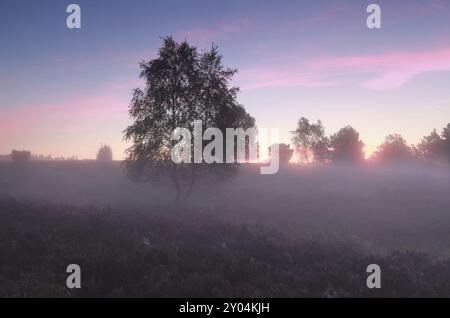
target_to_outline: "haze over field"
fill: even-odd
[[[450,220],[450,178],[447,168],[415,166],[285,166],[278,174],[263,176],[255,166],[243,166],[234,179],[219,183],[199,181],[189,201],[180,206],[174,203],[174,189],[153,184],[131,182],[118,163],[68,161],[64,162],[31,162],[26,166],[0,162],[0,199],[1,237],[0,296],[97,297],[144,297],[379,297],[445,296],[450,291],[446,285],[450,252],[448,247]],[[61,277],[66,262],[80,264],[84,272],[85,282],[82,289],[67,291]],[[365,266],[379,263],[383,270],[383,289],[367,290]]]
[[[217,184],[200,182],[186,206],[186,210],[238,223],[259,224],[266,228],[274,228],[286,235],[300,239],[308,238],[345,241],[355,240],[355,244],[368,245],[371,249],[367,252],[377,252],[407,247],[434,253],[441,257],[450,252],[448,248],[450,221],[450,176],[448,169],[413,166],[365,167],[294,167],[285,167],[276,175],[262,176],[255,167],[242,167],[239,175],[230,181]],[[25,171],[4,164],[0,166],[0,193],[20,199],[55,202],[61,204],[116,209],[125,213],[129,210],[140,210],[150,214],[163,214],[174,205],[174,191],[170,188],[130,181],[118,165],[105,166],[98,163],[74,162],[46,163],[34,163]]]

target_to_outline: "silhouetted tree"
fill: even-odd
[[[397,163],[409,161],[413,160],[413,152],[411,147],[407,145],[406,141],[401,135],[397,134],[391,134],[386,137],[384,143],[378,147],[378,149],[373,156],[373,158],[376,162],[383,163]]]
[[[447,126],[443,128],[442,135],[442,139],[443,137],[446,141],[450,142],[450,123],[448,124],[447,125]]]
[[[280,165],[284,165],[288,164],[291,159],[294,152],[294,150],[290,148],[290,145],[282,143],[278,145],[279,157],[279,161]],[[272,150],[274,146],[273,144],[272,146],[270,146],[268,150],[269,152],[269,157],[272,157]]]
[[[295,131],[291,131],[293,144],[295,149],[299,155],[301,160],[307,163],[314,162],[326,162],[329,158],[328,139],[325,135],[323,126],[320,120],[315,124],[310,124],[309,120],[303,117],[301,117],[297,124],[297,127]]]
[[[359,133],[355,129],[350,126],[346,126],[330,137],[331,156],[333,163],[361,163],[364,159],[364,154],[363,152],[364,144],[359,138]]]
[[[443,152],[445,157],[447,161],[447,163],[450,163],[450,122],[443,130],[441,135],[443,140]]]
[[[98,151],[97,154],[97,161],[106,162],[111,162],[113,159],[113,155],[111,147],[108,145],[102,145]],[[74,159],[69,159],[72,160]]]
[[[439,162],[443,160],[443,155],[442,148],[443,142],[440,135],[434,130],[428,136],[424,136],[421,141],[417,146],[415,150],[417,157],[422,160],[432,162]]]
[[[12,150],[11,154],[11,158],[13,162],[20,163],[27,162],[31,160],[31,152],[29,151],[22,151]]]
[[[423,137],[421,141],[417,146],[415,150],[417,157],[422,160],[430,162],[439,163],[450,163],[450,123],[442,131],[441,135],[438,134],[435,129],[427,136]]]
[[[124,130],[124,138],[133,143],[127,151],[126,166],[131,175],[141,180],[156,180],[163,182],[170,179],[175,188],[178,200],[186,198],[191,192],[197,176],[203,173],[211,174],[213,170],[217,171],[217,165],[206,165],[185,163],[176,165],[171,159],[171,149],[179,142],[170,138],[175,128],[187,128],[192,132],[195,120],[201,120],[203,124],[203,129],[210,127],[220,128],[224,134],[226,128],[240,127],[245,129],[254,126],[254,120],[236,100],[239,89],[235,87],[230,87],[230,81],[236,70],[223,67],[222,58],[214,44],[209,51],[198,52],[197,48],[190,45],[185,41],[178,43],[170,36],[164,39],[157,58],[140,63],[141,71],[140,77],[144,79],[146,84],[144,89],[135,89],[129,109],[129,114],[134,123]]]

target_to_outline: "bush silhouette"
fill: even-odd
[[[22,151],[12,150],[11,157],[12,161],[15,162],[27,162],[31,160],[31,152],[29,151]]]
[[[280,144],[278,144],[279,154],[279,162],[281,165],[285,165],[288,164],[292,157],[294,150],[290,148],[290,145],[282,143]],[[269,147],[269,156],[272,157],[272,148],[276,145],[273,145]]]
[[[408,146],[405,140],[401,135],[397,134],[391,134],[386,137],[384,143],[379,146],[373,157],[374,160],[380,163],[396,163],[410,161],[413,159],[413,152],[410,146]]]
[[[112,151],[111,147],[107,145],[102,145],[104,146],[101,146],[97,154],[97,161],[107,162],[111,162],[113,159]]]
[[[364,144],[359,138],[359,134],[354,128],[350,126],[346,126],[330,137],[330,145],[332,149],[332,153],[331,154],[333,163],[359,163],[364,161],[364,154],[363,152]]]

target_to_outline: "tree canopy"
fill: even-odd
[[[450,123],[445,127],[444,127],[441,134],[439,135],[435,128],[428,136],[424,136],[421,141],[416,148],[416,154],[419,159],[429,162],[442,163],[450,163]]]
[[[333,163],[361,163],[364,159],[364,144],[359,138],[359,133],[354,128],[350,126],[346,126],[330,137],[331,156]]]
[[[410,161],[413,159],[413,152],[411,147],[407,145],[406,141],[401,135],[397,134],[391,134],[386,137],[384,143],[378,147],[378,149],[373,156],[374,160],[380,163],[397,163],[401,162]]]
[[[171,138],[172,132],[178,128],[186,128],[193,131],[195,121],[201,120],[204,128],[219,128],[225,134],[225,128],[235,128],[239,127],[245,129],[254,126],[255,121],[237,101],[238,88],[230,85],[230,81],[237,70],[228,68],[223,65],[217,46],[212,45],[210,49],[201,52],[195,47],[185,41],[178,43],[171,37],[163,38],[163,44],[158,53],[158,57],[140,64],[141,71],[140,76],[145,82],[145,89],[138,88],[134,90],[128,113],[134,122],[124,130],[124,139],[133,143],[127,151],[126,166],[132,175],[141,179],[166,179],[169,174],[179,198],[184,187],[183,182],[187,178],[189,183],[188,187],[192,188],[195,179],[202,170],[197,164],[186,164],[178,165],[171,161],[171,150],[177,142]],[[205,169],[211,174],[212,166]]]
[[[328,139],[325,135],[325,132],[321,121],[319,119],[316,124],[311,124],[307,118],[301,117],[297,124],[297,127],[295,131],[291,131],[292,136],[292,142],[301,162],[309,163],[314,162],[314,163],[323,162],[328,159]]]

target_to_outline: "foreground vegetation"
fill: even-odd
[[[120,296],[173,297],[177,296],[186,297],[238,297],[303,297],[446,296],[450,295],[450,260],[434,260],[429,256],[409,251],[399,251],[387,256],[368,255],[351,244],[343,244],[315,241],[293,241],[263,227],[236,225],[197,214],[193,211],[171,211],[160,208],[158,214],[141,211],[119,211],[87,207],[77,207],[28,201],[18,201],[9,197],[0,197],[0,297],[56,296],[61,297],[116,297]],[[69,291],[65,286],[66,266],[72,263],[80,264],[82,271],[82,289]],[[369,290],[366,286],[366,266],[372,263],[380,264],[383,271],[381,290]]]

